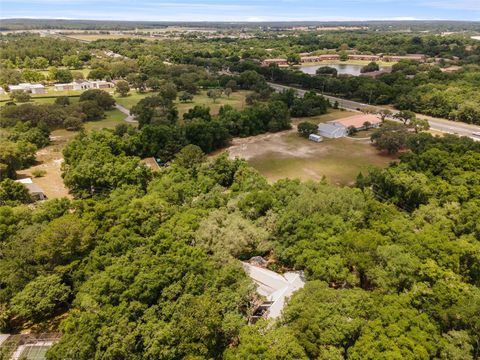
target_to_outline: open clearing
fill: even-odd
[[[218,114],[220,107],[224,105],[230,105],[235,108],[240,109],[245,108],[245,99],[249,91],[244,91],[240,90],[231,94],[229,98],[224,95],[214,103],[212,99],[208,97],[206,91],[201,91],[199,94],[195,95],[192,102],[184,103],[180,102],[176,99],[175,103],[179,112],[179,116],[181,116],[196,105],[204,105],[210,107],[212,115]],[[145,97],[157,95],[153,92],[139,93],[132,91],[129,96],[123,97],[115,97],[116,102],[125,107],[130,109]]]
[[[68,190],[63,183],[61,175],[61,165],[63,161],[62,151],[68,141],[74,138],[77,133],[61,129],[51,132],[52,143],[48,146],[42,149],[37,152],[37,164],[27,169],[22,170],[18,172],[19,178],[32,177],[33,170],[42,170],[46,171],[46,175],[42,177],[34,178],[33,182],[41,187],[48,198],[57,198],[69,196]],[[189,103],[177,103],[180,117],[181,115],[196,105],[205,105],[210,107],[213,114],[217,114],[221,106],[227,104],[239,109],[245,107],[245,96],[249,93],[246,91],[239,91],[231,94],[230,98],[223,96],[214,103],[212,99],[208,98],[206,92],[202,92],[194,97],[193,101]],[[84,123],[86,131],[98,130],[104,128],[113,128],[124,120],[126,116],[117,109],[106,112],[107,117],[103,120]],[[120,97],[116,98],[117,102],[125,107],[130,108],[140,100],[145,97],[154,95],[154,93],[145,93],[139,94],[134,92],[128,97]],[[55,98],[32,98],[32,102],[37,103],[53,103]],[[70,100],[74,102],[78,101],[78,97]],[[56,95],[72,95],[71,93],[67,94],[63,94],[56,93]]]
[[[297,178],[303,180],[320,180],[324,177],[331,183],[337,185],[350,185],[354,183],[357,175],[361,172],[366,173],[370,167],[384,167],[397,158],[379,153],[371,144],[369,139],[355,138],[327,139],[320,143],[313,142],[298,136],[295,125],[292,130],[271,134],[265,134],[248,138],[238,138],[233,140],[231,145],[228,149],[231,158],[239,157],[244,159],[255,168],[271,182],[284,178]],[[350,116],[349,112],[334,111],[329,114],[309,119],[301,119],[314,122],[329,121],[335,118]]]

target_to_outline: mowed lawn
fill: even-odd
[[[245,99],[249,91],[245,91],[241,90],[233,93],[228,97],[224,95],[214,103],[212,99],[207,96],[207,91],[201,91],[199,94],[195,95],[193,101],[187,103],[183,103],[177,100],[175,102],[180,116],[196,105],[204,105],[210,107],[212,114],[217,114],[221,106],[226,105],[230,105],[235,108],[240,109],[244,108],[246,106]],[[124,97],[116,96],[115,99],[117,103],[129,109],[130,109],[142,99],[148,96],[153,96],[157,94],[152,92],[146,93],[139,93],[132,91],[128,96]]]
[[[371,167],[384,167],[397,158],[380,153],[373,147],[368,139],[354,139],[350,138],[332,139],[325,139],[320,143],[313,142],[299,136],[295,129],[281,133],[261,135],[246,139],[234,139],[232,146],[228,149],[231,158],[238,157],[246,159],[249,164],[255,168],[271,182],[285,178],[308,180],[320,180],[324,177],[333,185],[352,185],[360,172],[366,174]],[[331,121],[333,117],[339,118],[351,115],[347,112],[334,111],[323,116]],[[316,117],[315,121],[323,121],[322,117]]]

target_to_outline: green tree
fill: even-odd
[[[216,100],[221,97],[221,95],[222,93],[220,89],[212,89],[207,92],[207,96],[212,99],[215,104],[216,102]]]
[[[60,276],[56,275],[40,276],[31,282],[20,292],[12,299],[11,303],[12,311],[26,320],[38,322],[51,317],[59,306],[65,306],[70,294],[70,288],[62,283]]]
[[[393,115],[394,118],[399,120],[403,122],[406,126],[409,122],[412,122],[415,118],[416,120],[416,116],[414,112],[407,110],[403,110]]]
[[[65,55],[64,57],[63,55],[62,62],[65,67],[70,68],[78,69],[82,67],[82,62],[79,57],[78,55]]]
[[[115,91],[120,94],[120,96],[124,97],[128,95],[130,89],[129,85],[127,81],[126,81],[121,80],[117,82],[116,85]]]
[[[417,133],[424,131],[428,131],[430,128],[430,126],[428,120],[424,119],[420,119],[415,117],[411,120],[410,121],[409,126],[413,128],[416,134]]]
[[[371,140],[374,144],[379,150],[386,150],[390,154],[394,154],[406,146],[408,137],[408,131],[404,125],[396,124],[385,124],[380,128],[374,131],[374,132],[371,136]]]
[[[23,184],[14,181],[7,178],[0,182],[0,206],[4,205],[19,204],[24,204],[31,203],[32,199],[28,190]]]
[[[193,169],[197,167],[205,161],[205,155],[201,149],[201,148],[195,145],[190,144],[181,149],[175,156],[175,165],[188,169]]]
[[[172,83],[167,83],[165,84],[159,88],[159,95],[163,98],[172,102],[176,100],[177,96],[177,87]]]
[[[179,98],[180,101],[185,103],[190,102],[193,100],[194,96],[191,94],[185,91],[184,93],[183,91]]]
[[[109,110],[115,105],[115,101],[111,95],[107,92],[103,90],[97,89],[92,89],[86,91],[81,94],[79,100],[80,102],[87,101],[95,101],[101,108],[105,110]]]
[[[298,124],[297,129],[299,134],[304,137],[308,137],[310,134],[314,134],[317,133],[317,125],[314,124],[309,122],[302,122]]]
[[[14,90],[16,91],[11,91],[9,95],[12,100],[16,101],[21,103],[28,102],[32,99],[31,98],[30,94],[21,90]]]

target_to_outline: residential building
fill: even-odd
[[[84,80],[77,80],[70,83],[56,84],[54,86],[56,91],[62,91],[73,90],[78,91],[90,89],[92,87],[91,82]]]
[[[33,183],[32,179],[30,178],[26,178],[24,179],[14,180],[24,185],[28,190],[30,194],[34,200],[44,200],[47,198],[43,191],[37,184]]]
[[[110,82],[103,80],[99,80],[95,81],[92,81],[90,82],[91,86],[91,88],[96,89],[102,89],[113,88],[115,85],[111,82]]]
[[[258,318],[263,317],[274,319],[280,316],[286,300],[296,291],[304,287],[305,281],[303,272],[287,272],[282,275],[267,269],[244,262],[242,264],[245,271],[257,286],[257,293],[260,295],[265,296],[266,300],[262,305],[258,307],[254,313],[252,321],[258,320]]]
[[[110,82],[104,80],[92,81],[81,80],[77,80],[71,83],[55,84],[55,91],[68,91],[70,90],[79,91],[91,89],[100,89],[113,88],[114,84]]]
[[[34,94],[45,94],[46,90],[44,85],[40,84],[21,83],[17,85],[9,85],[9,88],[10,92],[15,91],[19,91],[28,92]]]

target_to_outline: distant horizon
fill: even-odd
[[[57,19],[68,20],[129,21],[198,22],[297,22],[316,21],[320,22],[351,21],[403,21],[407,20],[418,21],[480,21],[480,0],[338,0],[334,2],[322,0],[185,0],[178,2],[167,0],[138,0],[134,2],[123,0],[104,0],[100,2],[93,0],[2,0],[0,6],[0,19]]]

